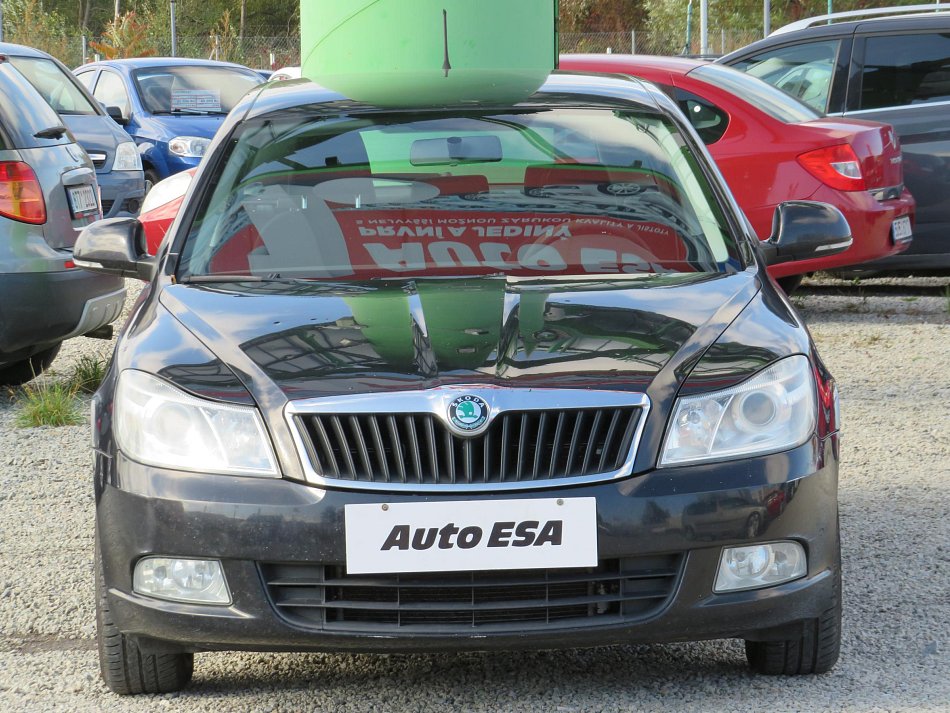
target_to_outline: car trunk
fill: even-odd
[[[874,191],[887,188],[902,187],[903,181],[901,151],[899,139],[890,125],[870,121],[823,118],[798,125],[827,137],[829,145],[846,143],[851,146],[860,164],[861,174],[865,181],[867,190]]]

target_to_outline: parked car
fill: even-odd
[[[138,146],[144,168],[147,189],[163,178],[198,164],[224,117],[248,90],[264,81],[258,73],[240,65],[208,60],[173,58],[139,58],[110,60],[83,65],[74,72],[125,129]]]
[[[124,303],[125,291],[123,279],[115,276],[88,273],[75,267],[71,250],[81,228],[100,217],[94,165],[53,110],[11,62],[0,57],[0,153],[0,385],[14,385],[28,381],[50,366],[64,340],[96,331],[117,319]]]
[[[838,117],[886,122],[894,127],[903,148],[903,179],[918,204],[912,245],[905,253],[893,255],[861,267],[870,270],[947,270],[950,266],[950,135],[947,131],[947,118],[950,111],[950,12],[933,13],[934,5],[921,5],[908,8],[883,8],[811,18],[782,28],[768,37],[723,57],[720,62],[759,78],[796,96],[831,118]],[[896,15],[908,11],[919,13],[911,16]],[[888,12],[886,17],[873,16]]]
[[[148,256],[138,219],[101,221],[83,231],[75,259],[93,271],[150,277],[150,288],[120,339],[94,405],[97,613],[101,673],[116,693],[166,692],[186,685],[200,650],[444,651],[545,648],[726,637],[743,638],[753,670],[776,674],[822,673],[835,665],[840,638],[840,561],[837,518],[838,416],[836,387],[793,307],[767,276],[764,265],[843,250],[851,243],[849,224],[831,205],[797,201],[778,206],[772,240],[760,244],[676,105],[656,88],[636,81],[556,73],[525,102],[394,108],[353,102],[312,83],[272,82],[254,91],[233,110],[209,148],[157,258]],[[585,200],[554,190],[542,203],[525,195],[560,170],[575,170],[578,190],[626,184],[625,202]],[[683,515],[715,493],[741,501],[742,528],[724,496],[725,530],[706,522],[701,542],[686,537]],[[750,532],[750,502],[766,512],[780,489],[790,504]]]
[[[68,128],[93,161],[96,171],[103,214],[107,217],[113,217],[121,213],[137,213],[144,194],[144,179],[142,165],[135,144],[61,62],[41,51],[16,44],[0,43],[0,55],[24,76],[59,115],[63,124]]]
[[[761,241],[770,237],[775,206],[786,200],[805,199],[825,201],[841,209],[850,223],[855,241],[848,251],[832,256],[822,256],[806,262],[775,265],[769,271],[789,293],[798,285],[804,273],[861,264],[906,250],[912,238],[914,199],[903,187],[900,147],[890,126],[870,121],[821,118],[817,112],[761,81],[718,65],[682,58],[618,55],[565,55],[559,64],[563,69],[619,73],[652,81],[677,102],[707,146]]]
[[[272,81],[281,81],[301,78],[301,66],[288,66],[276,70],[268,79]]]

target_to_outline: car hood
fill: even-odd
[[[111,167],[111,159],[114,155],[116,147],[119,143],[130,141],[129,135],[110,118],[102,115],[60,115],[63,121],[73,134],[80,145],[89,153],[103,153],[107,155],[106,165]]]
[[[209,139],[213,137],[225,119],[225,115],[151,115],[148,120],[170,139],[179,136],[195,136]]]
[[[451,384],[575,388],[645,391],[675,356],[680,363],[699,358],[756,293],[759,284],[753,272],[728,275],[680,275],[590,280],[518,280],[502,277],[348,283],[289,282],[174,284],[162,289],[160,303],[247,383],[252,393],[277,387],[288,400],[370,392],[429,388]]]

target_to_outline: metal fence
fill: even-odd
[[[209,34],[197,36],[177,36],[177,55],[181,57],[209,58],[237,62],[251,67],[272,69],[300,64],[299,35],[255,36],[238,37]],[[558,38],[561,53],[623,53],[671,55],[700,53],[699,37],[695,33],[688,48],[685,36],[653,28],[623,32],[591,33],[561,33]],[[48,47],[39,47],[59,58],[71,67],[96,59],[96,53],[89,43],[101,39],[85,36],[53,38]],[[709,53],[724,54],[761,38],[761,31],[752,30],[740,31],[722,29],[709,32]],[[170,56],[172,50],[170,40],[156,40],[148,46],[152,55],[159,56]]]

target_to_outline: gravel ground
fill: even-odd
[[[944,291],[919,295],[921,285],[950,290],[948,279],[933,282],[885,281],[885,294],[876,293],[878,281],[814,283],[796,300],[841,388],[844,424],[840,501],[844,559],[845,630],[841,661],[830,675],[791,679],[754,677],[746,671],[741,642],[729,641],[537,653],[395,656],[224,654],[198,655],[194,683],[181,694],[130,699],[111,695],[100,681],[95,650],[92,569],[93,507],[88,427],[21,429],[14,427],[15,405],[8,396],[0,396],[0,707],[10,711],[223,711],[376,710],[387,711],[552,711],[749,710],[950,711],[950,530],[946,510],[950,472],[950,300]],[[109,355],[110,343],[77,338],[65,346],[53,369],[66,374],[81,354]]]

